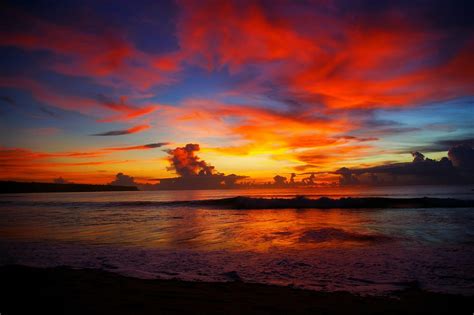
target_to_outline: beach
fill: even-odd
[[[410,288],[394,293],[390,296],[361,296],[345,292],[318,292],[287,287],[247,283],[238,281],[218,283],[206,282],[191,282],[175,280],[147,280],[128,277],[94,269],[85,269],[77,270],[64,267],[48,268],[44,269],[10,265],[0,267],[2,286],[5,290],[1,297],[0,310],[2,314],[92,314],[178,314],[182,313],[203,314],[274,314],[278,313],[307,314],[470,314],[474,305],[472,297],[456,295],[430,293],[419,289],[414,283]]]
[[[303,191],[226,191],[53,193],[6,195],[0,197],[0,271],[2,284],[8,292],[1,297],[0,310],[1,314],[26,314],[32,306],[36,312],[64,314],[217,313],[300,313],[337,314],[360,313],[368,314],[385,313],[468,314],[472,313],[474,290],[474,247],[472,242],[474,215],[472,208],[473,192],[466,188],[446,190],[428,187],[419,193],[390,190],[339,192],[301,196]]]

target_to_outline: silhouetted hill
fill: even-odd
[[[52,183],[30,182],[1,181],[0,181],[0,193],[26,193],[49,192],[85,192],[108,191],[136,191],[139,189],[134,186],[123,186],[103,185],[81,184],[62,184]]]

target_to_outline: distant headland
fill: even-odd
[[[29,193],[52,192],[87,192],[110,191],[136,191],[139,189],[134,186],[125,186],[103,185],[84,184],[64,183],[55,183],[33,182],[0,181],[0,193],[6,194],[7,193]]]

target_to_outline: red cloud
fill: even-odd
[[[0,46],[12,46],[35,51],[47,51],[59,56],[55,60],[44,65],[48,68],[63,74],[77,76],[86,76],[94,79],[101,84],[116,86],[121,85],[130,86],[141,89],[147,89],[154,85],[168,83],[174,80],[170,75],[170,68],[164,69],[167,76],[161,74],[160,67],[154,67],[157,57],[143,52],[135,48],[134,44],[125,40],[123,34],[117,33],[107,30],[103,30],[99,33],[89,33],[82,29],[56,24],[16,11],[9,12],[23,21],[29,27],[25,29],[17,29],[0,32]]]
[[[202,65],[211,69],[217,67],[228,65],[233,69],[250,63],[278,61],[290,58],[302,62],[310,60],[318,48],[310,39],[300,35],[285,19],[277,19],[269,20],[262,8],[256,4],[239,3],[228,1],[205,1],[199,2],[181,1],[182,11],[179,27],[179,39],[185,53],[189,56],[193,56]]]
[[[127,103],[127,97],[121,96],[119,102],[116,102],[105,97],[101,96],[99,101],[103,106],[116,112],[120,112],[121,114],[114,116],[98,120],[101,122],[107,122],[128,120],[132,119],[149,114],[153,112],[159,108],[155,105],[150,105],[142,107],[138,107],[128,104]]]
[[[471,94],[474,90],[472,83],[474,72],[468,56],[472,51],[474,38],[470,38],[463,47],[452,47],[446,46],[453,34],[430,27],[421,16],[415,19],[400,12],[387,11],[378,13],[377,19],[371,16],[363,16],[358,20],[338,15],[321,5],[313,5],[305,9],[305,4],[296,5],[290,2],[276,3],[269,9],[252,2],[226,1],[180,1],[182,10],[178,33],[182,50],[187,53],[190,60],[210,69],[227,66],[236,72],[248,66],[258,66],[262,74],[257,80],[264,84],[270,82],[279,89],[302,98],[306,101],[330,109],[361,109],[387,107],[410,106],[422,103],[445,100],[453,97]],[[441,56],[438,51],[444,47],[452,53]],[[290,9],[299,10],[297,15],[289,13]]]
[[[0,77],[0,87],[6,87],[25,90],[31,93],[34,98],[43,103],[66,110],[76,111],[88,115],[104,115],[103,110],[106,109],[112,113],[120,113],[117,115],[110,116],[98,120],[102,122],[123,121],[131,120],[151,113],[157,110],[158,106],[154,105],[148,105],[143,107],[139,107],[125,103],[126,98],[122,97],[119,102],[115,102],[106,98],[102,97],[98,100],[90,98],[64,94],[46,85],[30,79],[14,77]]]

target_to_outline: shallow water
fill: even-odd
[[[423,288],[435,291],[474,294],[474,208],[442,209],[300,209],[233,210],[214,208],[154,204],[149,201],[166,201],[216,199],[241,195],[256,197],[289,197],[304,195],[314,198],[324,195],[333,197],[348,196],[371,196],[406,197],[434,196],[473,199],[472,187],[431,187],[421,186],[414,189],[387,188],[350,190],[285,190],[130,192],[72,193],[7,195],[0,196],[0,264],[19,263],[37,266],[67,265],[80,268],[90,267],[116,271],[124,274],[148,278],[166,278],[175,277],[188,280],[225,281],[240,278],[245,281],[289,285],[320,290],[347,290],[360,293],[383,294],[415,283]]]

